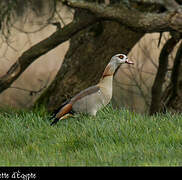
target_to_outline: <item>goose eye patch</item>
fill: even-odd
[[[123,55],[119,55],[119,58],[122,59],[125,57]]]

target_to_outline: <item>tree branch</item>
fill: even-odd
[[[75,34],[79,31],[83,29],[96,22],[98,20],[95,17],[88,15],[88,17],[84,17],[84,19],[80,19],[74,20],[63,28],[57,31],[47,38],[45,39],[33,46],[22,54],[18,59],[10,68],[6,74],[4,76],[0,77],[0,93],[6,89],[9,88],[12,83],[25,71],[27,67],[31,64],[38,58],[42,55],[46,53],[59,45],[64,42],[68,40]]]
[[[147,13],[141,12],[134,10],[125,8],[125,7],[121,2],[119,7],[113,6],[107,6],[104,4],[93,3],[80,1],[70,0],[63,0],[61,1],[65,3],[69,6],[73,8],[79,8],[88,10],[93,13],[93,14],[99,18],[107,20],[113,20],[121,23],[135,30],[135,31],[152,32],[169,31],[172,29],[177,30],[182,32],[182,12],[176,10],[177,6],[178,8],[181,7],[176,3],[172,3],[173,5],[171,9],[174,11],[167,11],[163,13]],[[167,1],[168,2],[172,0]]]
[[[141,0],[130,0],[130,2],[133,2],[144,3],[157,4],[164,5],[164,1],[162,0],[149,0],[145,1]]]
[[[165,44],[162,50],[161,51],[159,58],[159,66],[157,72],[152,88],[152,97],[150,109],[150,115],[152,115],[158,112],[160,112],[161,104],[162,88],[163,82],[164,84],[165,76],[167,71],[168,63],[168,57],[169,55],[172,51],[178,42],[180,40],[173,37],[171,37]]]
[[[176,10],[176,11],[180,10],[180,7],[178,3],[174,0],[163,0],[164,3],[167,10],[168,9],[170,11]]]
[[[174,99],[176,97],[180,97],[181,92],[179,92],[179,85],[180,87],[179,81],[180,83],[179,79],[181,80],[180,72],[181,68],[182,58],[182,41],[178,49],[175,57],[173,66],[172,70],[171,79],[170,83],[166,89],[164,94],[162,98],[163,103],[164,101],[164,106],[169,107],[171,103]]]
[[[171,11],[176,10],[180,8],[179,4],[174,0],[149,0],[145,1],[141,0],[129,0],[132,2],[143,3],[144,4],[148,3],[152,5],[157,4],[164,6],[167,10]]]

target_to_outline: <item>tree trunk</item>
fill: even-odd
[[[144,33],[134,32],[127,28],[116,22],[108,21],[101,21],[86,29],[81,31],[71,38],[70,42],[70,46],[63,63],[55,79],[45,92],[41,95],[36,104],[40,104],[45,103],[48,110],[52,110],[58,107],[65,100],[70,98],[82,90],[92,85],[96,84],[99,80],[104,69],[106,65],[110,60],[112,56],[118,53],[122,53],[127,54],[143,35]],[[75,18],[82,16],[83,18],[83,12],[80,11],[75,13]]]
[[[165,79],[166,71],[167,73],[168,63],[168,59],[169,55],[172,51],[178,42],[180,40],[175,38],[176,37],[171,37],[165,44],[162,50],[161,51],[159,59],[159,66],[157,72],[152,88],[152,96],[150,110],[150,115],[156,114],[157,113],[161,111],[162,103],[161,104],[162,94],[162,87]]]
[[[164,105],[163,109],[165,109],[169,110],[173,112],[182,112],[182,43],[181,43],[177,51],[176,56],[174,62],[171,78],[171,81],[169,85],[166,89],[164,93],[163,98]]]

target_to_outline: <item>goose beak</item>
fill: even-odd
[[[134,62],[130,61],[127,59],[126,62],[128,64],[134,64]]]

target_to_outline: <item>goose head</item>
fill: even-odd
[[[118,65],[127,63],[128,64],[135,64],[131,61],[129,61],[127,56],[123,54],[118,54],[114,55],[111,59],[110,63],[112,63]]]
[[[118,68],[119,68],[121,64],[126,64],[124,63],[129,64],[135,64],[131,61],[129,61],[127,56],[123,54],[118,54],[114,55],[111,59],[109,63],[106,67],[104,71],[101,79],[103,79],[105,77],[114,75],[114,74]]]

